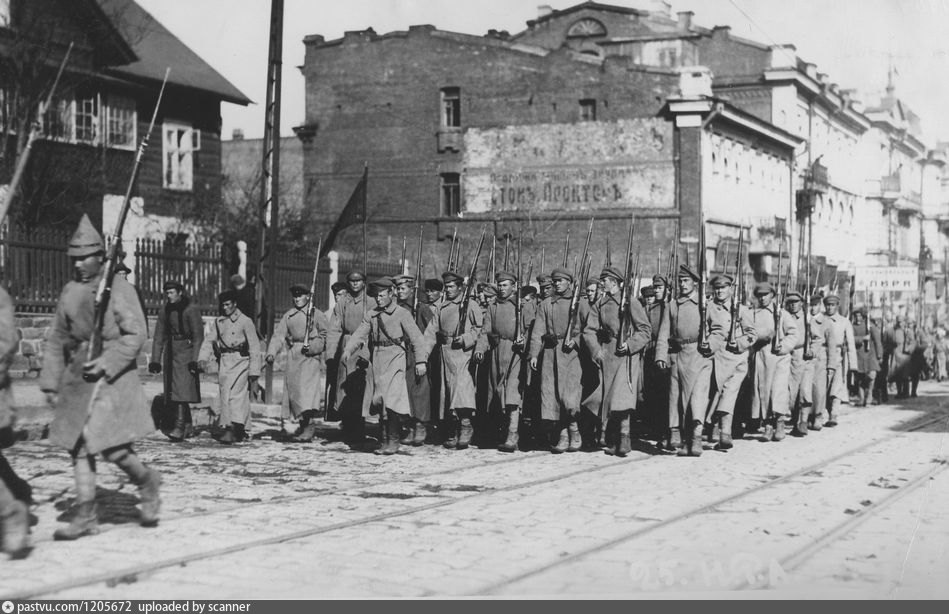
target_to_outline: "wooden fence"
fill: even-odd
[[[0,282],[4,285],[14,301],[17,311],[32,313],[50,313],[54,311],[63,287],[73,276],[72,266],[66,252],[70,232],[52,229],[40,229],[25,231],[14,225],[0,225]]]

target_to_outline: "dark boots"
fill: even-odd
[[[415,426],[414,421],[411,417],[407,417],[408,427],[405,432],[404,436],[399,439],[399,443],[406,446],[413,445],[415,438]]]
[[[774,432],[773,441],[779,442],[785,439],[786,435],[786,429],[785,416],[781,414],[777,414],[775,417],[775,425]]]
[[[687,429],[684,427],[682,432],[684,441],[682,445],[677,452],[677,456],[701,456],[703,449],[702,445],[704,426],[701,421],[694,421],[691,428]]]
[[[247,438],[247,435],[243,424],[237,423],[231,423],[225,430],[218,440],[222,444],[229,445],[243,441]]]
[[[186,433],[186,424],[187,426],[186,412],[190,411],[189,406],[185,403],[177,403],[176,410],[176,415],[173,429],[167,433],[167,437],[174,442],[180,442],[184,440]]]
[[[499,451],[511,453],[517,451],[519,438],[519,425],[520,411],[514,406],[508,413],[508,427],[506,440],[498,447]]]
[[[733,448],[732,432],[733,420],[732,414],[722,414],[720,421],[720,438],[714,449],[719,450],[728,450]]]
[[[458,447],[459,433],[459,422],[456,416],[452,415],[444,420],[443,427],[447,437],[443,444],[444,447],[448,449],[455,449]]]
[[[460,450],[468,448],[471,442],[474,433],[474,429],[472,423],[472,419],[473,411],[467,409],[462,416],[460,421],[459,434],[457,448]]]
[[[810,412],[810,406],[802,406],[799,412],[798,419],[792,434],[799,437],[803,437],[807,435],[808,431],[808,420]]]
[[[384,428],[384,444],[378,449],[374,451],[375,454],[382,455],[392,455],[399,451],[402,426],[402,416],[390,410],[386,410],[386,418]]]
[[[424,446],[427,436],[426,422],[416,421],[414,427],[411,445],[415,447]]]

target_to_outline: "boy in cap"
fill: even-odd
[[[406,368],[405,372],[409,398],[410,414],[406,433],[399,443],[406,445],[420,446],[424,445],[428,432],[427,428],[431,419],[431,391],[428,368],[424,375],[419,376],[414,368]],[[393,278],[398,305],[409,313],[420,336],[431,318],[431,309],[421,300],[418,304],[418,313],[413,312],[414,295],[416,291],[414,277],[407,275],[398,275]],[[410,367],[416,363],[414,346],[409,343],[406,347],[406,362]],[[431,348],[427,348],[425,354],[429,354]]]
[[[118,465],[138,487],[141,500],[140,523],[144,526],[156,526],[160,509],[159,487],[161,480],[158,472],[143,464],[132,448],[132,442],[153,432],[155,427],[147,409],[143,389],[135,362],[147,338],[147,324],[135,291],[127,281],[118,276],[112,280],[112,291],[101,332],[103,345],[101,355],[87,361],[88,347],[96,329],[94,299],[103,272],[105,246],[101,236],[84,214],[67,250],[77,277],[63,289],[44,348],[44,362],[39,385],[46,394],[48,403],[55,408],[56,416],[50,427],[50,442],[68,450],[72,458],[78,510],[68,527],[59,529],[53,534],[56,540],[71,540],[98,533],[96,498],[95,456],[101,453],[105,459]]]
[[[293,305],[281,318],[274,330],[265,359],[268,364],[273,364],[281,349],[287,353],[282,411],[284,417],[288,415],[299,421],[299,426],[294,435],[298,442],[311,442],[316,434],[315,419],[319,411],[322,390],[321,383],[322,355],[325,348],[328,324],[322,311],[313,308],[309,329],[307,329],[307,314],[312,299],[309,288],[302,284],[293,284],[290,288]]]
[[[554,285],[554,295],[542,302],[538,308],[530,338],[530,369],[536,373],[540,365],[540,407],[545,441],[550,442],[559,432],[559,442],[550,450],[556,454],[566,452],[569,448],[580,449],[581,439],[577,422],[581,398],[581,370],[578,351],[581,330],[575,325],[571,339],[565,338],[569,322],[573,275],[564,268],[558,267],[550,274]]]
[[[199,353],[199,370],[206,371],[208,362],[213,356],[218,362],[218,371],[220,423],[226,426],[218,440],[221,444],[229,445],[247,438],[245,426],[251,418],[250,395],[259,395],[258,380],[261,368],[260,342],[254,325],[250,318],[241,312],[237,305],[238,296],[234,290],[221,292],[218,297],[222,314],[215,319],[210,329],[210,334],[205,337]]]
[[[828,295],[824,300],[825,311],[824,324],[824,330],[827,358],[826,368],[827,380],[827,418],[823,426],[832,427],[837,426],[840,415],[839,411],[841,399],[849,399],[847,388],[847,375],[844,360],[847,360],[849,365],[856,365],[857,359],[853,328],[849,320],[838,312],[840,300],[836,295]]]
[[[775,291],[769,282],[759,282],[753,291],[759,305],[753,310],[753,321],[757,336],[751,368],[753,390],[751,417],[754,422],[764,422],[764,441],[782,441],[786,435],[786,421],[790,415],[790,355],[803,332],[798,330],[796,318],[774,302]],[[775,329],[775,310],[779,310],[777,333]]]
[[[28,484],[13,472],[3,455],[2,450],[13,445],[17,437],[15,430],[16,424],[16,410],[13,404],[10,378],[8,372],[19,343],[19,337],[15,322],[14,304],[6,290],[0,285],[0,465],[3,469],[0,475],[0,551],[8,554],[12,560],[26,558],[31,550],[29,542],[29,521],[28,506],[31,501],[31,489]]]
[[[472,421],[476,405],[476,388],[470,364],[483,323],[483,313],[475,298],[471,297],[466,308],[465,321],[460,324],[464,279],[456,273],[449,271],[442,274],[444,289],[444,297],[435,307],[435,313],[424,334],[429,347],[437,346],[440,350],[442,371],[439,380],[439,399],[438,406],[444,419],[447,438],[443,445],[450,449],[465,449],[469,446],[473,433]],[[467,283],[475,283],[473,279]]]
[[[606,434],[606,454],[624,457],[631,452],[630,426],[632,413],[638,408],[642,374],[642,353],[650,340],[650,328],[648,318],[641,304],[633,297],[628,302],[628,313],[621,313],[623,273],[616,267],[610,266],[603,269],[600,276],[604,286],[604,294],[593,307],[583,331],[583,341],[599,371],[598,386],[583,402],[583,408],[597,418]],[[584,443],[585,449],[593,448],[596,440],[592,432],[587,432]],[[619,339],[623,319],[629,320],[625,336]]]
[[[406,370],[411,368],[417,377],[424,377],[427,371],[427,346],[409,310],[397,306],[393,281],[387,277],[372,281],[371,288],[377,304],[366,316],[348,340],[341,356],[342,363],[348,362],[352,354],[360,348],[366,348],[371,357],[371,373],[373,384],[373,404],[384,408],[383,431],[384,445],[375,451],[376,455],[394,455],[399,449],[402,428],[411,420]],[[406,362],[409,355],[413,356],[412,362]],[[411,346],[411,355],[406,351]]]
[[[164,400],[175,408],[173,428],[164,434],[172,441],[181,442],[190,430],[192,419],[189,404],[200,402],[200,372],[198,368],[199,353],[204,339],[204,324],[199,308],[192,304],[180,281],[168,280],[163,286],[166,302],[162,311],[157,319],[148,371],[153,374],[163,373]]]

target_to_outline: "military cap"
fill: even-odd
[[[481,291],[487,296],[497,296],[498,292],[496,287],[490,284],[486,284]]]
[[[760,282],[756,284],[753,293],[756,296],[762,296],[774,293],[774,289],[770,282]]]
[[[166,291],[170,289],[174,289],[180,291],[178,292],[183,292],[184,288],[182,284],[178,281],[174,280],[169,280],[163,283],[163,291]]]
[[[414,277],[405,274],[401,274],[390,277],[394,285],[400,285],[406,283],[413,287],[414,283]]]
[[[591,277],[586,280],[585,287],[589,287],[591,285],[595,285],[599,286],[601,280],[598,278]]]
[[[427,291],[443,291],[443,283],[440,279],[430,278],[425,280],[424,285],[424,289]]]
[[[346,283],[341,281],[338,281],[331,285],[331,291],[334,295],[343,290],[348,290]]]
[[[660,284],[664,286],[668,285],[666,278],[658,274],[653,276],[652,281],[654,285],[656,284]]]
[[[353,270],[347,274],[346,281],[356,281],[360,280],[365,281],[365,276],[362,272],[357,270]]]
[[[730,275],[724,274],[720,274],[712,277],[710,284],[712,288],[716,288],[727,287],[732,285],[734,281]]]
[[[654,297],[656,294],[655,288],[650,285],[645,285],[640,290],[640,295],[645,298],[646,297]]]
[[[563,267],[555,267],[551,273],[551,280],[564,279],[573,282],[573,274]]]
[[[371,290],[377,291],[381,289],[389,289],[393,288],[394,284],[392,280],[388,277],[383,277],[376,279],[369,282],[369,286]]]
[[[533,296],[537,294],[537,288],[530,285],[528,285],[521,288],[519,292],[519,296],[523,298]]]
[[[245,283],[244,277],[239,274],[233,274],[228,280],[235,286],[239,286]]]
[[[820,293],[816,293],[811,296],[810,301],[810,305],[822,304],[823,297]]]
[[[700,279],[699,275],[685,265],[680,265],[678,274],[678,278],[682,278],[685,277],[690,278],[695,281],[699,281]]]
[[[517,283],[517,278],[512,272],[506,271],[502,271],[497,273],[495,279],[498,283],[502,281],[509,281]]]
[[[853,315],[859,314],[865,318],[867,317],[867,311],[865,307],[863,306],[859,306],[854,308],[853,307],[852,314]]]
[[[223,304],[225,302],[237,302],[238,296],[238,292],[233,290],[225,290],[218,295],[218,299],[219,303]]]
[[[541,287],[552,285],[552,279],[550,275],[542,273],[536,277],[536,280]]]
[[[839,304],[840,300],[836,295],[831,294],[824,297],[823,301],[825,305],[835,304]]]
[[[84,258],[91,255],[105,251],[105,245],[101,235],[93,226],[88,216],[84,214],[81,219],[76,230],[72,236],[68,245],[67,254],[70,257]]]
[[[460,284],[464,282],[464,278],[456,273],[451,271],[445,271],[441,276],[444,283],[454,282]]]
[[[622,272],[617,267],[613,266],[609,266],[602,269],[600,276],[601,279],[608,278],[612,278],[618,281],[622,281],[624,276]]]
[[[792,302],[803,301],[803,296],[799,292],[795,291],[789,291],[785,297],[785,302]]]
[[[310,291],[308,287],[302,284],[298,283],[294,283],[289,288],[291,295],[295,297],[302,295],[309,294]]]

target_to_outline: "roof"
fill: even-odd
[[[111,72],[131,77],[162,81],[167,67],[171,67],[169,83],[211,93],[225,101],[243,105],[250,104],[251,100],[133,0],[97,0],[107,15],[112,16],[114,24],[128,42],[138,59],[129,64],[110,68]]]

